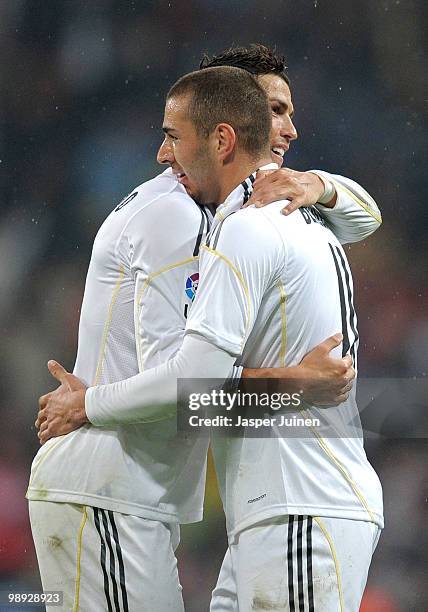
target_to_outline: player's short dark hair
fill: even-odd
[[[275,49],[271,49],[259,43],[254,43],[247,47],[239,46],[232,47],[218,54],[211,57],[205,54],[200,63],[200,69],[204,69],[219,66],[231,66],[243,69],[254,75],[274,74],[282,77],[290,86],[290,80],[286,72],[285,57],[277,53]]]
[[[239,68],[222,66],[193,72],[183,76],[172,86],[168,93],[167,98],[189,95],[190,99],[187,109],[188,117],[195,126],[197,133],[207,138],[220,123],[226,123],[232,126],[237,136],[237,146],[253,157],[263,154],[269,146],[269,140],[271,125],[271,113],[266,95],[263,89],[250,73]]]

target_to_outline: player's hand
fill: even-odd
[[[289,200],[289,204],[280,211],[285,215],[287,215],[303,206],[310,206],[317,203],[324,193],[324,183],[318,175],[310,172],[300,172],[286,168],[279,168],[281,169],[270,171],[259,171],[253,186],[253,192],[245,207],[255,204],[256,207],[262,207],[275,201],[286,199]]]
[[[355,371],[352,365],[352,358],[348,355],[339,359],[331,357],[330,352],[342,342],[342,334],[338,333],[328,338],[308,353],[303,359],[299,365],[280,368],[262,368],[258,369],[244,368],[242,378],[245,386],[245,379],[274,379],[279,380],[287,392],[297,392],[301,395],[301,399],[310,404],[323,407],[337,406],[348,399],[355,377]]]
[[[348,355],[339,359],[331,357],[330,352],[342,342],[342,334],[335,334],[324,341],[307,354],[296,368],[295,373],[302,389],[302,399],[311,404],[325,407],[336,406],[348,399],[355,377],[355,371],[352,364],[352,358]]]
[[[41,444],[43,444],[53,437],[63,435],[77,429],[88,422],[85,410],[85,399],[86,387],[77,377],[72,374],[68,373],[62,365],[55,361],[48,361],[48,368],[53,377],[57,379],[61,384],[56,390],[40,397],[39,400],[39,410],[35,425],[38,430],[38,436]]]

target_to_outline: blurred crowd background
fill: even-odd
[[[88,261],[97,228],[116,203],[136,185],[160,172],[154,157],[160,143],[163,100],[170,85],[180,75],[197,67],[203,52],[213,53],[231,45],[260,41],[286,53],[296,114],[295,121],[300,137],[287,155],[286,165],[299,171],[317,167],[356,179],[377,199],[385,222],[376,235],[349,250],[355,277],[361,339],[359,364],[362,377],[423,379],[427,373],[428,321],[426,310],[427,173],[423,163],[425,99],[423,89],[427,60],[423,45],[425,1],[407,0],[214,0],[0,0],[0,287],[1,349],[0,510],[0,590],[40,588],[24,498],[30,463],[38,445],[34,427],[38,396],[53,387],[44,364],[52,356],[72,369],[76,348],[78,319]],[[404,407],[395,414],[395,428],[390,437],[368,440],[367,452],[384,486],[386,527],[376,552],[363,606],[364,612],[421,612],[428,609],[427,552],[427,444]],[[224,525],[214,474],[210,468],[204,524],[185,528],[178,556],[188,612],[205,612],[225,548]]]

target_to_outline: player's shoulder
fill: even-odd
[[[320,226],[327,228],[325,220],[323,216],[315,206],[301,207],[289,215],[283,215],[281,210],[290,202],[287,200],[281,200],[260,208],[250,207],[255,218],[262,217],[270,222],[276,228],[283,238],[291,238],[297,232],[301,231],[305,232],[309,226]]]
[[[158,213],[165,207],[169,207],[170,214],[179,213],[188,216],[196,215],[200,217],[197,206],[181,184],[176,179],[170,168],[164,171],[164,172],[134,188],[114,209],[112,214],[124,211],[126,217],[131,217],[137,214],[146,215],[150,214],[152,207],[156,205],[156,212]]]
[[[137,232],[149,228],[155,224],[165,224],[179,228],[201,224],[201,209],[186,192],[184,188],[176,179],[171,170],[168,169],[159,175],[137,186],[117,204],[101,226],[98,237],[106,236],[110,237],[114,235],[118,237]]]
[[[281,207],[278,202],[263,208],[257,208],[253,206],[242,208],[230,215],[225,220],[225,228],[228,234],[233,235],[238,235],[248,239],[257,237],[259,240],[265,239],[274,243],[278,241],[279,235],[276,225],[280,222],[282,216],[280,211],[286,203],[283,203]],[[266,212],[267,207],[272,209]]]
[[[284,245],[280,235],[271,221],[264,215],[259,214],[260,209],[250,207],[242,209],[230,214],[221,221],[211,234],[207,243],[208,247],[232,256],[243,257],[247,259],[256,258],[262,253],[276,257],[283,253]]]
[[[163,172],[151,179],[137,186],[133,191],[140,202],[143,200],[146,205],[155,199],[164,195],[172,194],[177,195],[186,195],[183,187],[179,184],[174,175],[170,167],[163,171]],[[115,208],[118,209],[122,208],[122,202]]]

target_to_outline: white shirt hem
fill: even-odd
[[[203,508],[181,515],[159,509],[159,508],[130,503],[126,503],[108,497],[74,492],[70,491],[52,490],[40,490],[33,488],[29,488],[26,495],[27,499],[34,501],[41,501],[71,503],[90,506],[139,517],[169,523],[177,523],[184,524],[198,522],[202,520],[203,516]]]
[[[228,528],[228,537],[231,542],[241,531],[254,526],[267,519],[284,515],[294,515],[315,516],[355,520],[367,522],[375,522],[380,528],[384,528],[384,521],[383,516],[370,509],[374,521],[372,521],[367,511],[364,509],[332,507],[325,507],[306,505],[296,505],[290,504],[286,505],[278,504],[278,505],[263,509],[246,517],[240,521],[231,529]]]

